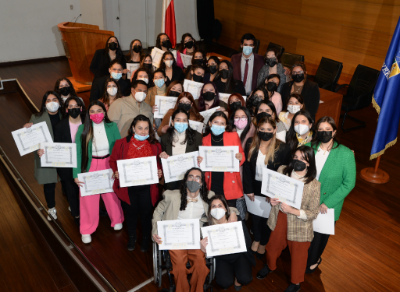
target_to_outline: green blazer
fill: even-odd
[[[34,153],[34,163],[35,175],[34,173],[35,178],[39,184],[44,184],[57,183],[58,180],[57,175],[57,168],[47,167],[41,167],[40,159],[36,150]],[[42,122],[46,122],[51,136],[54,142],[54,135],[49,115],[46,110],[39,118],[34,113],[31,117],[29,123],[36,124]],[[60,118],[61,120],[61,115],[59,112]]]
[[[338,147],[331,150],[322,170],[320,174],[319,181],[321,184],[321,204],[324,203],[329,208],[334,208],[335,212],[335,222],[339,219],[343,204],[346,197],[352,190],[355,186],[356,178],[356,166],[354,154],[351,150],[344,145],[340,144]],[[313,147],[315,155],[316,154],[319,144]],[[311,143],[307,143],[306,145],[311,147]]]
[[[79,173],[81,173],[82,157],[82,148],[81,135],[83,131],[84,124],[80,125],[76,134],[75,142],[77,149],[77,168],[73,168],[73,178],[77,178]],[[121,136],[116,123],[113,122],[109,123],[104,123],[105,127],[105,130],[109,144],[109,150],[111,155],[111,153],[116,140],[121,139]],[[90,172],[89,171],[91,165],[92,157],[92,140],[90,140],[88,144],[88,158],[89,156],[86,172]]]

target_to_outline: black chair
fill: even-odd
[[[345,87],[348,87],[347,92],[343,97],[342,107],[340,108],[346,113],[340,116],[344,118],[341,125],[342,130],[345,132],[356,129],[365,127],[366,126],[365,122],[348,115],[348,112],[362,109],[368,107],[371,103],[374,90],[380,71],[362,65],[358,65],[352,77],[350,84],[345,84],[337,86],[335,92],[336,92]],[[348,128],[344,128],[346,117],[360,124],[360,125],[353,127]]]
[[[337,85],[337,83],[340,77],[343,66],[341,62],[322,57],[320,64],[315,75],[308,75],[308,77],[314,77],[314,82],[316,82],[320,88],[326,89],[332,91],[334,91]]]
[[[267,50],[268,52],[268,49],[272,48],[276,48],[279,52],[279,55],[282,56],[285,50],[284,47],[281,46],[281,45],[270,42],[268,45]]]
[[[290,69],[292,69],[292,66],[297,62],[304,62],[304,57],[305,56],[296,54],[285,52],[281,55],[281,61],[282,65]]]

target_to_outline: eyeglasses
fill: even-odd
[[[240,118],[234,118],[235,121],[247,121],[247,117],[242,117]]]
[[[188,178],[189,180],[194,181],[200,182],[201,181],[201,177],[197,176],[189,175]]]

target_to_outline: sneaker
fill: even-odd
[[[133,251],[135,248],[136,240],[136,236],[129,236],[128,239],[128,243],[127,247],[128,251]]]
[[[147,252],[149,248],[149,237],[143,237],[142,240],[141,248],[141,252]]]
[[[267,264],[265,264],[263,268],[258,272],[256,276],[258,280],[259,278],[260,280],[265,278],[270,272],[272,272],[269,268]]]
[[[57,219],[57,212],[55,208],[55,207],[48,209],[48,213],[49,215],[47,216],[47,220],[50,221],[52,220],[52,218],[55,220]],[[50,214],[52,217],[51,219]]]
[[[90,243],[92,239],[91,240],[91,235],[89,234],[82,234],[82,242],[86,244]]]
[[[301,287],[300,289],[300,284],[296,285],[292,283],[291,282],[289,286],[288,286],[284,292],[296,292],[300,291]]]
[[[117,223],[119,224],[115,224],[114,229],[115,230],[117,231],[122,229],[123,228],[123,224],[121,223]]]

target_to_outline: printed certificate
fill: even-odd
[[[198,151],[194,151],[196,152],[192,152],[178,155],[170,156],[166,159],[161,159],[163,170],[164,178],[166,183],[182,180],[187,170],[191,169],[193,167],[197,167],[197,157],[199,156]]]
[[[41,161],[41,167],[72,168],[77,167],[77,152],[75,143],[41,143],[39,148],[44,150],[44,153],[40,159]]]
[[[158,175],[156,156],[151,156],[149,157],[138,158],[130,159],[118,160],[117,165],[119,176],[120,187],[136,186],[143,185],[155,184],[159,182]]]
[[[239,166],[240,162],[235,156],[239,151],[239,146],[199,146],[199,156],[204,157],[199,167],[204,171],[227,172],[239,172]]]
[[[53,142],[51,135],[47,126],[46,122],[41,122],[31,126],[30,128],[23,128],[12,132],[13,137],[20,154],[22,156],[35,151],[39,149],[40,144],[46,142]]]
[[[159,221],[157,222],[158,236],[161,237],[162,243],[163,244],[159,244],[159,250],[170,250],[193,249],[200,249],[200,225],[198,219],[187,219],[185,220],[173,220]]]
[[[78,180],[85,184],[80,188],[80,193],[82,197],[91,195],[107,193],[114,192],[112,187],[114,181],[113,176],[112,178],[113,173],[112,169],[108,169],[104,170],[84,173],[78,174]]]

